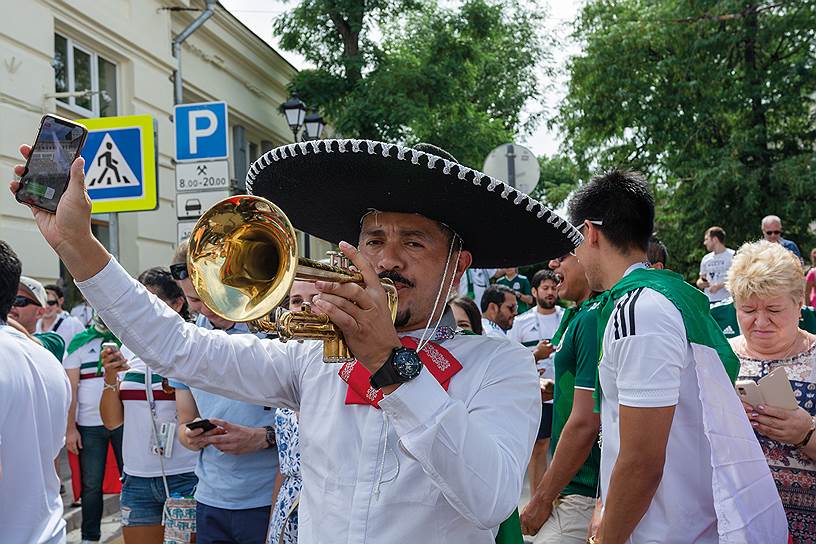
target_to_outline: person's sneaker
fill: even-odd
[[[60,487],[60,495],[64,495],[66,492],[64,484],[61,484]]]
[[[81,498],[77,498],[69,505],[74,508],[81,507]]]

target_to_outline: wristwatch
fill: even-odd
[[[276,446],[276,438],[275,431],[274,427],[270,426],[265,426],[264,428],[266,432],[265,437],[269,449]]]
[[[381,367],[370,378],[370,385],[376,389],[380,389],[389,385],[405,383],[417,377],[422,369],[423,365],[416,351],[412,349],[404,347],[400,347],[394,349],[389,357]]]
[[[802,441],[794,446],[797,448],[801,448],[806,446],[809,442],[813,434],[816,429],[816,416],[811,416],[811,424],[809,430]]]

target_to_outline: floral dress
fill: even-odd
[[[279,465],[283,480],[274,509],[267,544],[293,544],[297,543],[298,520],[297,509],[285,520],[299,495],[302,484],[297,413],[288,409],[277,409],[275,416],[275,429],[279,460]]]
[[[816,463],[794,446],[778,442],[757,433],[757,437],[767,460],[788,519],[790,533],[795,544],[816,542]],[[816,415],[816,343],[807,350],[791,358],[779,360],[759,360],[741,356],[740,380],[750,379],[756,381],[778,367],[784,368],[790,381],[799,405],[811,415]]]

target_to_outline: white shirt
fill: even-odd
[[[76,318],[86,327],[90,325],[92,321],[93,315],[93,308],[86,303],[82,302],[83,303],[78,304],[71,309],[70,315]]]
[[[49,352],[14,329],[0,322],[0,540],[5,544],[58,543],[65,542],[65,523],[62,518],[63,509],[59,491],[60,483],[54,468],[54,460],[64,444],[65,426],[71,394],[70,384],[64,370]]]
[[[63,310],[56,318],[51,327],[46,330],[42,319],[37,320],[35,333],[50,332],[55,332],[65,340],[66,351],[75,335],[85,330],[85,326],[77,318],[72,316]]]
[[[490,280],[496,273],[497,269],[485,269],[469,268],[462,276],[459,286],[459,295],[467,296],[469,289],[473,291],[474,295],[473,299],[478,307],[481,308],[481,299],[484,292],[490,285]]]
[[[130,475],[140,477],[160,477],[162,473],[159,457],[151,452],[152,436],[154,435],[153,424],[144,382],[146,369],[144,363],[123,345],[122,354],[128,361],[129,369],[122,377],[119,389],[124,408],[124,419],[122,452],[124,463],[124,472]],[[172,475],[195,472],[199,452],[186,449],[178,440],[178,433],[174,432],[170,458],[163,458],[165,475]],[[151,372],[152,387],[157,415],[157,426],[169,422],[178,425],[175,400],[166,398],[162,389],[161,377]]]
[[[304,485],[299,510],[299,539],[309,543],[493,543],[498,526],[518,505],[525,470],[539,426],[541,405],[538,378],[529,352],[510,342],[483,336],[459,335],[441,343],[464,365],[445,391],[427,370],[380,401],[381,411],[365,405],[345,405],[347,386],[338,376],[339,366],[322,363],[322,343],[314,341],[282,343],[259,339],[253,335],[228,335],[222,331],[207,331],[185,322],[165,304],[153,296],[112,260],[100,273],[78,285],[109,327],[156,372],[192,386],[239,400],[299,410],[301,458]],[[505,364],[509,360],[526,358],[531,364]]]
[[[63,363],[64,369],[80,369],[80,378],[77,391],[77,401],[76,424],[84,426],[103,426],[99,406],[104,385],[104,369],[99,365],[101,344],[104,341],[100,338],[95,338],[66,356]],[[99,375],[96,374],[99,368]]]
[[[507,336],[533,351],[542,340],[550,340],[558,329],[564,312],[563,308],[556,304],[554,313],[548,314],[542,314],[535,306],[515,318],[512,328],[507,332]],[[554,379],[554,351],[551,356],[536,362],[537,367],[544,372],[542,377]]]
[[[724,251],[718,254],[711,252],[705,255],[701,261],[700,270],[700,276],[710,283],[720,284],[724,284],[734,256],[734,250],[726,248]],[[704,291],[708,297],[710,302],[718,302],[727,298],[731,295],[724,287],[722,287],[713,294],[707,287]]]
[[[481,321],[483,331],[483,335],[507,339],[507,333],[499,325],[492,321],[488,319],[483,317]]]
[[[601,478],[602,499],[606,501],[611,475],[620,450],[619,419],[619,405],[646,408],[676,406],[667,446],[663,477],[649,508],[627,542],[634,544],[649,543],[718,543],[717,521],[712,488],[711,451],[704,433],[703,417],[692,349],[687,340],[682,316],[675,306],[662,295],[650,289],[644,288],[632,292],[619,299],[604,331],[603,353],[599,369],[599,376],[602,389],[601,416],[602,439]],[[643,265],[634,265],[627,272]]]

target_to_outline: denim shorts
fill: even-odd
[[[162,521],[163,506],[165,499],[165,492],[162,477],[140,477],[129,475],[125,473],[122,478],[122,489],[120,497],[121,517],[122,526],[135,526],[160,525]],[[194,472],[167,476],[167,482],[171,496],[175,495],[192,496],[198,480]]]

